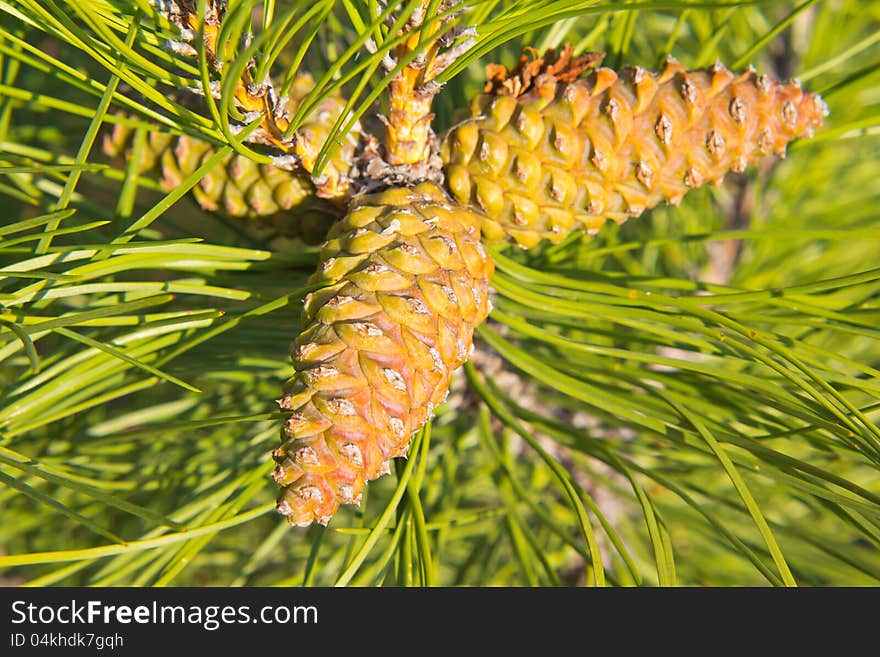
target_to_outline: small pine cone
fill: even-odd
[[[160,175],[162,155],[169,147],[174,139],[172,135],[156,131],[147,131],[138,169],[139,175],[152,176]],[[102,151],[111,158],[128,161],[131,157],[135,136],[135,130],[118,122],[108,131],[104,135],[102,142]],[[124,117],[124,114],[120,113],[116,116]]]
[[[288,382],[279,404],[283,410],[293,411],[281,430],[281,445],[272,453],[277,465],[273,477],[282,488],[277,508],[292,524],[305,526],[316,520],[325,525],[343,503],[358,504],[366,482],[389,472],[389,460],[406,454],[412,434],[431,418],[435,407],[446,398],[452,372],[466,361],[472,346],[473,331],[489,313],[488,282],[495,268],[480,242],[480,215],[455,205],[437,185],[425,183],[413,188],[396,188],[358,199],[347,216],[334,225],[321,254],[322,264],[311,282],[328,281],[333,284],[306,297],[302,331],[291,349],[296,373]]]
[[[248,219],[263,219],[272,222],[279,214],[289,222],[290,216],[289,210],[326,206],[332,217],[332,208],[315,198],[314,189],[308,177],[269,165],[257,163],[245,156],[233,153],[205,174],[196,186],[192,188],[192,194],[203,209],[230,217]],[[162,183],[166,189],[173,189],[215,153],[215,147],[208,142],[187,136],[180,136],[174,142],[173,147],[166,149],[161,158],[163,176]]]
[[[487,215],[482,232],[488,242],[509,239],[528,249],[544,238],[556,243],[576,229],[595,234],[607,219],[621,222],[663,202],[677,204],[688,190],[709,182],[719,184],[728,171],[740,172],[765,155],[784,156],[787,143],[796,138],[809,136],[827,114],[827,107],[818,95],[803,92],[797,83],[784,84],[750,70],[737,75],[720,65],[690,72],[672,59],[659,74],[629,67],[619,75],[606,67],[592,70],[586,78],[577,77],[585,70],[593,68],[601,56],[590,55],[571,61],[569,48],[554,59],[552,52],[533,62],[525,58],[511,75],[502,67],[491,67],[486,92],[472,100],[467,117],[445,136],[441,150],[448,186],[457,201],[477,207]]]
[[[321,243],[331,225],[341,214],[340,207],[346,202],[350,184],[348,174],[360,134],[351,134],[333,156],[319,179],[313,180],[307,175],[256,162],[233,152],[206,174],[192,190],[192,195],[203,209],[233,218],[255,220],[288,237],[297,237],[309,243]],[[174,189],[217,151],[209,142],[188,135],[176,136],[152,130],[142,151],[139,173],[160,177],[164,189]],[[299,128],[295,150],[311,154],[306,166],[309,170],[345,105],[345,101],[340,95],[333,95],[323,101]],[[118,123],[104,138],[102,148],[111,157],[128,159],[131,154],[135,131]],[[287,109],[292,113],[314,84],[310,75],[300,73],[291,89]]]
[[[317,157],[327,141],[333,127],[345,108],[346,100],[338,95],[332,95],[323,100],[317,107],[296,130],[293,150],[306,170],[312,173],[317,163]],[[355,158],[355,154],[362,137],[360,124],[358,122],[350,132],[346,134],[338,148],[318,175],[312,178],[318,197],[340,202],[347,202],[352,192],[352,182],[349,173]],[[304,89],[304,85],[300,82],[293,91]],[[300,79],[307,77],[301,74]]]

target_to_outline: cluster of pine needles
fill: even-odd
[[[529,251],[495,248],[494,312],[478,332],[476,356],[456,375],[453,393],[390,476],[370,484],[361,508],[344,507],[327,527],[291,528],[275,510],[271,458],[281,417],[273,401],[291,370],[288,354],[318,250],[203,211],[186,196],[202,169],[169,191],[100,155],[100,136],[115,122],[199,137],[259,159],[229,124],[236,111],[224,97],[209,117],[189,111],[168,94],[185,79],[208,79],[207,62],[183,58],[165,45],[179,36],[147,0],[0,0],[0,581],[6,585],[873,585],[880,583],[880,56],[880,6],[868,0],[781,2],[621,2],[606,0],[474,0],[461,20],[477,27],[476,45],[442,73],[436,105],[438,131],[482,87],[485,63],[514,63],[522,49],[573,44],[576,53],[605,51],[606,65],[657,68],[672,54],[689,69],[722,61],[734,70],[751,65],[821,93],[831,110],[826,128],[778,161],[691,193],[679,207],[660,207],[634,221]],[[372,0],[238,1],[223,37],[236,44],[250,31],[259,66],[289,79],[304,69],[316,79],[305,108],[342,88],[350,101],[334,130],[340,138],[388,88],[380,61],[394,45],[383,13],[396,9]],[[327,161],[339,140],[331,138],[318,161]]]

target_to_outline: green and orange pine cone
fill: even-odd
[[[587,55],[574,60],[568,47],[557,56],[551,50],[542,57],[526,54],[513,72],[501,66],[489,66],[489,83],[443,140],[441,152],[449,189],[456,200],[484,212],[483,233],[488,241],[508,240],[528,249],[544,239],[557,243],[575,230],[595,233],[608,219],[619,223],[663,202],[677,204],[687,191],[708,182],[719,184],[729,170],[739,172],[766,155],[784,156],[786,145],[795,138],[810,136],[828,112],[819,95],[803,92],[797,83],[784,84],[750,69],[737,75],[721,65],[690,71],[671,59],[659,74],[636,67],[619,72],[597,67],[602,55]]]
[[[310,243],[320,243],[334,221],[341,217],[350,192],[349,171],[360,135],[356,133],[349,134],[317,179],[312,179],[309,174],[313,169],[316,155],[322,148],[335,122],[344,109],[345,99],[334,93],[322,101],[297,131],[292,150],[302,167],[295,172],[270,164],[258,163],[243,155],[231,153],[207,173],[192,190],[192,195],[202,208],[232,218],[260,222],[287,236],[298,237]],[[216,147],[209,142],[187,135],[176,136],[157,131],[148,131],[141,153],[139,174],[158,178],[164,188],[169,190],[178,186],[216,152]],[[118,122],[104,137],[103,152],[114,158],[129,159],[136,131]],[[297,76],[290,93],[287,108],[292,114],[313,83],[311,76],[304,73]]]
[[[446,397],[452,372],[466,361],[471,351],[473,331],[489,314],[488,282],[495,268],[480,241],[480,215],[453,203],[442,189],[430,182],[410,188],[396,188],[359,198],[344,218],[333,226],[321,253],[321,264],[311,282],[328,282],[328,286],[307,296],[303,317],[304,329],[294,343],[292,354],[295,371],[278,403],[282,410],[291,412],[281,432],[281,445],[274,452],[276,482],[283,487],[277,506],[293,525],[326,524],[341,504],[359,503],[365,483],[389,471],[389,460],[406,454],[412,434],[431,418],[434,410]]]

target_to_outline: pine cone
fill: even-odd
[[[480,215],[453,204],[439,187],[426,182],[414,188],[397,188],[358,199],[346,217],[334,225],[320,256],[322,263],[311,282],[328,281],[332,284],[306,298],[302,331],[291,350],[296,373],[288,382],[278,405],[292,412],[281,432],[281,446],[274,451],[276,482],[283,487],[277,506],[293,525],[326,524],[342,503],[358,504],[365,483],[389,472],[389,459],[406,454],[412,434],[431,418],[434,408],[446,398],[452,372],[466,361],[471,349],[473,331],[489,313],[488,281],[495,267],[480,243]]]
[[[192,188],[192,195],[203,209],[237,219],[257,220],[290,237],[300,237],[309,243],[320,243],[340,213],[332,204],[316,197],[315,190],[308,177],[269,165],[259,164],[244,156],[232,153],[204,175],[197,185]],[[215,149],[210,143],[187,136],[180,136],[174,142],[173,147],[166,148],[161,157],[163,188],[173,189],[214,154]]]
[[[344,145],[336,151],[319,179],[312,181],[307,174],[293,172],[270,165],[257,163],[242,155],[232,153],[206,174],[191,191],[201,208],[233,218],[256,220],[289,237],[298,237],[309,243],[321,243],[332,224],[342,213],[338,206],[345,203],[349,183],[348,175],[358,137],[350,134]],[[189,135],[175,136],[159,132],[148,132],[139,170],[142,175],[160,177],[163,187],[170,190],[176,187],[216,152],[212,144]],[[345,106],[345,99],[334,94],[323,101],[299,128],[294,149],[310,171],[332,127]],[[103,151],[111,157],[129,159],[135,132],[118,123],[104,138]],[[287,109],[292,113],[313,84],[310,74],[300,74],[291,88]]]
[[[441,148],[448,185],[455,199],[485,211],[483,234],[487,241],[511,240],[528,249],[544,238],[556,243],[576,229],[595,234],[608,218],[619,223],[664,201],[677,204],[686,192],[707,182],[720,183],[727,171],[739,172],[765,155],[784,156],[788,141],[810,135],[827,114],[827,107],[817,94],[804,93],[796,83],[784,84],[750,70],[737,75],[720,65],[690,72],[671,59],[660,74],[629,67],[619,75],[607,68],[593,69],[585,79],[578,76],[595,67],[602,55],[572,59],[568,47],[556,58],[551,52],[536,60],[525,57],[511,74],[499,66],[490,67],[486,91],[471,102],[467,118],[446,135]]]
[[[146,135],[146,140],[142,150],[141,159],[138,169],[140,175],[154,177],[161,174],[161,164],[162,154],[171,147],[174,138],[171,134],[155,131],[148,131]],[[102,144],[102,151],[112,158],[128,161],[131,157],[135,134],[133,129],[118,122],[112,129],[104,133]],[[124,114],[120,113],[116,115],[124,118]]]

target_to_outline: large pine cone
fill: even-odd
[[[277,509],[293,524],[327,523],[342,503],[358,503],[365,483],[389,471],[389,459],[406,454],[412,434],[431,418],[435,407],[446,398],[452,372],[466,361],[471,350],[473,330],[489,313],[488,282],[495,268],[480,242],[480,216],[450,201],[444,191],[427,182],[411,189],[399,188],[360,198],[346,217],[333,226],[312,282],[328,281],[331,285],[313,293],[306,299],[302,332],[291,350],[296,373],[287,384],[279,406],[292,412],[281,432],[281,445],[273,453],[277,465],[273,477],[283,487]]]

